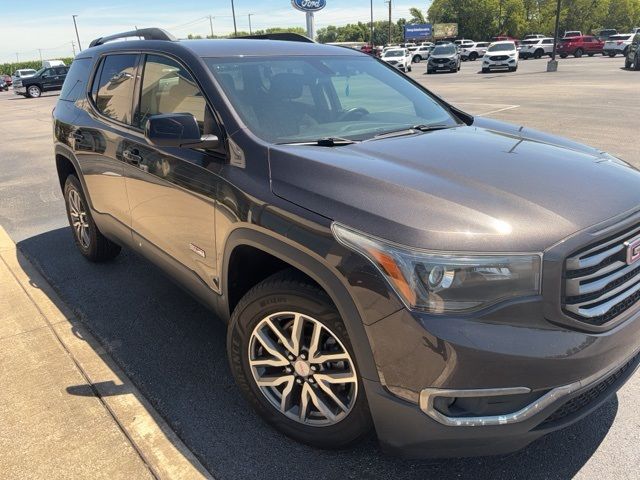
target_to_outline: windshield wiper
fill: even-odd
[[[346,138],[336,137],[324,137],[317,140],[300,142],[285,143],[289,145],[318,146],[329,147],[343,146],[352,144],[359,143],[358,141],[352,140]]]
[[[443,124],[433,124],[429,125],[425,124],[419,124],[406,128],[384,132],[380,133],[374,136],[371,140],[377,139],[390,138],[400,136],[410,135],[421,132],[426,132],[451,128],[454,126]]]

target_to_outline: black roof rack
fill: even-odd
[[[144,28],[102,37],[95,39],[90,43],[89,48],[99,46],[111,41],[124,38],[137,37],[141,37],[147,40],[157,40],[174,41],[177,39],[166,31],[159,28]]]
[[[254,39],[273,40],[288,41],[308,43],[316,43],[311,39],[301,34],[286,32],[280,33],[272,33],[257,35],[251,35],[239,37],[236,38],[243,39]]]

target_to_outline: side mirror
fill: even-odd
[[[173,113],[171,114],[162,114],[150,116],[147,121],[145,131],[145,137],[151,144],[160,147],[179,147],[212,149],[219,146],[219,138],[214,135],[209,135],[201,136],[199,127],[195,118],[192,114],[184,113]]]

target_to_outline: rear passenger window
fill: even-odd
[[[64,82],[60,96],[60,100],[75,101],[81,98],[84,94],[90,72],[92,61],[90,58],[81,58],[73,61]]]
[[[135,80],[135,72],[138,56],[134,54],[118,54],[105,57],[94,82],[93,89],[96,108],[104,115],[118,121],[129,124],[131,123],[131,111]]]
[[[208,109],[206,101],[191,74],[181,65],[169,58],[155,55],[147,55],[144,67],[139,111],[135,124],[143,129],[147,120],[151,115],[174,113],[190,113],[195,117],[200,127],[201,133],[213,133],[213,118]]]

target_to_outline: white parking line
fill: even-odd
[[[504,111],[513,109],[518,108],[521,106],[519,105],[511,105],[498,109],[492,110],[490,111],[477,114],[477,116],[484,116],[493,114]]]

